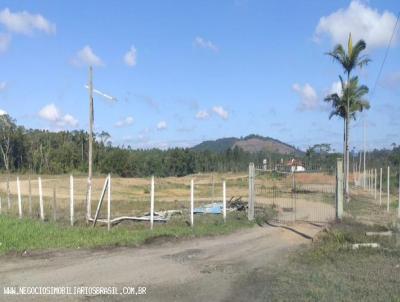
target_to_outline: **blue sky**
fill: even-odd
[[[399,1],[265,1],[245,0],[211,1],[0,1],[0,108],[27,127],[57,130],[87,129],[88,121],[87,66],[94,64],[94,87],[118,99],[114,103],[101,96],[95,95],[95,129],[111,133],[113,145],[130,145],[135,148],[191,146],[203,140],[232,136],[243,136],[253,133],[273,137],[304,149],[315,143],[330,143],[339,151],[342,147],[342,123],[338,118],[328,119],[329,110],[322,100],[330,91],[334,91],[342,69],[324,54],[338,42],[345,42],[350,30],[355,39],[364,38],[368,46],[367,53],[373,61],[366,69],[357,71],[363,84],[370,86],[371,111],[359,120],[366,119],[368,126],[368,148],[389,147],[392,142],[400,143],[398,115],[400,117],[400,29],[396,31],[388,56],[374,93],[372,92],[400,6]],[[351,147],[360,148],[362,144],[362,122],[355,122],[351,129]]]

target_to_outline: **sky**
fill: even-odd
[[[338,76],[343,73],[341,67],[325,54],[338,43],[346,43],[350,31],[354,40],[363,39],[367,42],[366,54],[373,60],[367,67],[355,71],[361,82],[371,88],[367,98],[372,105],[368,113],[359,115],[357,121],[351,123],[350,136],[350,148],[360,149],[363,145],[363,124],[367,125],[367,149],[390,147],[392,143],[400,144],[400,23],[394,31],[400,4],[399,0],[341,1],[260,1],[252,0],[200,1],[50,1],[1,1],[0,2],[0,112],[6,112],[27,128],[49,129],[53,131],[87,129],[89,113],[88,78],[88,66],[93,65],[93,87],[104,94],[94,94],[95,132],[107,131],[113,144],[135,148],[153,148],[190,147],[204,140],[256,134],[272,137],[304,149],[316,143],[330,143],[335,150],[342,151],[343,123],[339,118],[328,119],[330,110],[323,97],[338,90]],[[387,59],[382,65],[387,50]],[[388,46],[393,33],[392,44]]]

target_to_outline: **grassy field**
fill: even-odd
[[[112,228],[109,233],[105,227],[96,227],[96,228],[80,226],[76,227],[68,227],[53,223],[43,223],[37,220],[29,219],[20,219],[0,215],[0,254],[9,253],[20,253],[26,251],[59,249],[74,248],[87,248],[121,246],[137,246],[161,237],[176,238],[183,238],[203,236],[209,236],[227,234],[241,228],[253,227],[257,221],[259,222],[267,217],[263,215],[273,215],[273,211],[271,210],[256,218],[256,222],[250,222],[247,219],[246,213],[242,212],[235,212],[229,213],[226,224],[224,223],[221,216],[203,215],[195,217],[195,225],[192,229],[184,216],[172,219],[168,224],[156,225],[154,229],[150,231],[148,223],[122,223]]]
[[[249,292],[262,289],[261,296],[270,301],[400,301],[400,289],[399,285],[400,275],[400,236],[398,222],[395,217],[397,213],[396,209],[391,209],[391,213],[386,213],[386,207],[380,207],[372,197],[368,194],[357,192],[352,198],[351,202],[345,206],[346,218],[340,223],[332,225],[319,235],[313,244],[291,254],[288,258],[265,270],[254,272],[238,284],[239,292],[234,292],[233,295],[245,298]],[[352,243],[367,243],[369,242],[380,243],[380,249],[363,248],[352,250]],[[366,231],[386,231],[390,229],[393,233],[392,237],[374,236],[366,236]],[[393,206],[397,204],[397,201],[393,201]]]

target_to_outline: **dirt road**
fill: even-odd
[[[237,291],[238,281],[243,280],[255,271],[266,269],[271,263],[283,261],[290,250],[310,241],[288,230],[272,227],[254,227],[254,228],[237,232],[226,236],[170,242],[157,242],[138,248],[118,248],[102,250],[60,251],[23,256],[0,256],[0,301],[157,301],[240,301],[231,295]],[[5,296],[2,289],[7,286],[116,286],[120,292],[125,287],[146,287],[146,295],[137,296],[127,295],[31,296]],[[321,229],[308,225],[297,225],[296,228],[309,235],[314,235]],[[254,297],[248,297],[248,301],[263,300],[255,290]]]

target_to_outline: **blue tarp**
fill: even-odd
[[[194,208],[194,214],[222,214],[223,210],[223,203],[211,203],[213,204],[208,204],[202,207],[196,208]]]

